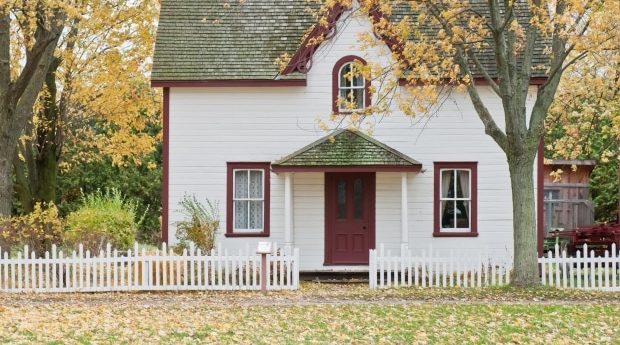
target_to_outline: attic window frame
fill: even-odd
[[[371,82],[368,78],[364,78],[365,83],[364,88],[364,98],[363,103],[364,107],[363,109],[347,110],[342,110],[339,105],[340,85],[340,72],[343,66],[347,64],[356,62],[366,66],[367,64],[366,60],[358,56],[353,55],[349,55],[343,57],[336,62],[333,68],[332,75],[332,112],[336,114],[345,114],[357,111],[362,111],[371,105],[371,97],[370,90]]]

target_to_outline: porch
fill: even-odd
[[[421,169],[422,165],[417,161],[357,131],[339,130],[273,163],[272,169],[283,181],[283,240],[285,248],[300,248],[302,257],[300,263],[302,271],[325,272],[368,272],[369,250],[374,248],[379,241],[396,246],[401,250],[407,250],[410,238],[408,198],[411,181]]]

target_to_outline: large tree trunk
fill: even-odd
[[[12,202],[13,184],[12,175],[13,168],[12,159],[18,137],[13,133],[4,131],[0,133],[0,217],[10,216],[12,209]],[[0,99],[0,114],[9,112],[9,103],[7,99]]]
[[[63,30],[66,15],[61,8],[52,10],[52,14],[43,11],[45,6],[38,6],[35,14],[46,21],[37,26],[28,49],[23,67],[18,76],[12,81],[10,68],[11,52],[10,54],[11,18],[7,10],[0,14],[0,216],[10,216],[12,207],[13,180],[13,160],[16,154],[18,140],[32,118],[33,108],[43,84],[50,65],[54,56],[54,52]]]
[[[12,162],[3,157],[8,157],[8,154],[4,152],[9,150],[1,147],[6,140],[0,140],[0,217],[7,216],[11,215],[12,202],[11,204],[13,188],[12,183]]]
[[[60,139],[59,121],[60,113],[56,101],[57,92],[56,81],[56,72],[61,60],[55,57],[47,73],[45,83],[47,90],[43,103],[43,108],[40,112],[38,124],[34,129],[34,138],[19,146],[19,152],[21,156],[16,155],[14,162],[15,176],[15,191],[20,201],[22,208],[25,213],[31,212],[38,201],[48,204],[56,201],[57,174],[58,162],[58,143]]]
[[[518,156],[509,155],[508,160],[511,182],[513,209],[514,262],[513,284],[516,286],[530,286],[539,284],[538,267],[537,238],[535,197],[534,188],[534,159],[532,154],[526,153]]]

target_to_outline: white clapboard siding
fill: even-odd
[[[595,256],[595,252],[584,245],[581,250],[577,250],[575,257],[569,257],[564,249],[561,251],[557,244],[554,251],[549,251],[546,256],[538,259],[541,269],[541,283],[543,285],[561,288],[571,288],[591,290],[614,291],[620,291],[620,258],[616,244],[612,244],[611,251],[606,250],[602,256]]]
[[[501,286],[510,284],[511,258],[500,260],[481,254],[467,254],[434,250],[430,248],[413,254],[410,249],[394,255],[381,244],[378,249],[370,249],[369,274],[369,282],[370,288],[383,288],[409,286],[426,287],[468,287]]]
[[[363,38],[373,33],[372,23],[364,16],[342,15],[335,36],[318,48],[313,56],[312,68],[306,73],[306,86],[278,87],[170,87],[169,148],[169,239],[175,239],[176,223],[185,216],[175,207],[186,194],[194,194],[199,199],[219,200],[223,206],[227,197],[226,162],[273,162],[325,136],[327,132],[316,125],[319,118],[332,129],[340,124],[329,120],[332,113],[332,72],[337,61],[348,55],[359,56],[372,64],[379,63],[387,70],[391,65],[389,48],[382,44],[369,46]],[[429,245],[446,250],[486,248],[493,252],[500,252],[512,247],[512,202],[509,191],[510,182],[505,154],[490,137],[483,135],[484,127],[466,91],[451,89],[431,117],[408,117],[398,107],[398,101],[394,100],[391,116],[370,118],[375,139],[419,161],[426,173],[407,173],[408,184],[407,199],[408,242],[424,248]],[[470,161],[478,163],[478,238],[433,238],[433,168],[436,161]],[[324,173],[296,171],[293,175],[293,241],[301,249],[303,271],[342,271],[361,270],[359,266],[324,266],[325,231]],[[376,240],[390,248],[401,248],[401,173],[378,172],[376,178]],[[285,240],[284,203],[284,175],[271,172],[270,240],[281,242]],[[477,85],[479,94],[498,124],[502,127],[504,114],[500,100],[489,85]],[[220,232],[217,239],[234,252],[248,243],[253,247],[260,238],[226,237]],[[529,108],[536,102],[537,88],[532,86],[525,105]],[[226,228],[226,206],[221,208],[222,228]],[[374,79],[373,86],[380,87],[380,82]],[[398,93],[407,95],[409,91],[402,89]]]
[[[192,247],[178,256],[164,243],[161,248],[148,253],[145,249],[139,250],[137,243],[133,249],[123,253],[112,249],[110,245],[96,256],[92,256],[89,250],[84,251],[82,245],[68,256],[57,250],[56,246],[52,246],[51,253],[46,251],[42,257],[38,257],[26,247],[14,256],[0,250],[0,292],[68,292],[186,290],[259,290],[261,285],[260,268],[262,258],[247,247],[243,250],[233,252],[217,247],[210,255]],[[299,249],[277,249],[271,254],[267,254],[267,290],[295,289],[299,288]]]

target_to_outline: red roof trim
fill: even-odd
[[[239,79],[237,80],[198,80],[194,81],[188,80],[179,80],[159,81],[155,80],[151,81],[151,86],[154,87],[278,87],[301,86],[306,86],[306,79],[286,79],[282,80],[272,79]]]
[[[362,165],[340,166],[278,166],[272,165],[272,171],[277,173],[284,172],[417,172],[421,171],[422,165]]]
[[[330,39],[335,36],[337,27],[337,22],[341,16],[348,8],[344,6],[338,5],[332,8],[328,13],[326,17],[327,21],[327,26],[316,25],[312,30],[304,39],[302,43],[281,74],[286,75],[294,72],[307,73],[312,66],[312,57],[321,44],[323,42]],[[385,43],[393,53],[402,58],[405,44],[399,37],[395,36],[392,37],[382,33],[378,35],[375,31],[375,35]],[[386,15],[377,8],[370,11],[370,17],[373,24],[379,23]],[[542,85],[547,81],[547,77],[534,77],[530,79],[530,85]],[[475,78],[475,85],[488,85],[488,81],[484,78]],[[402,86],[407,85],[407,80],[401,78],[398,83]]]
[[[338,5],[334,5],[328,12],[326,16],[327,25],[321,25],[317,23],[310,32],[306,35],[301,44],[282,72],[283,76],[294,72],[307,73],[310,69],[312,65],[312,59],[315,52],[320,46],[322,42],[330,39],[336,35],[336,25],[342,14],[347,10],[347,6]]]

